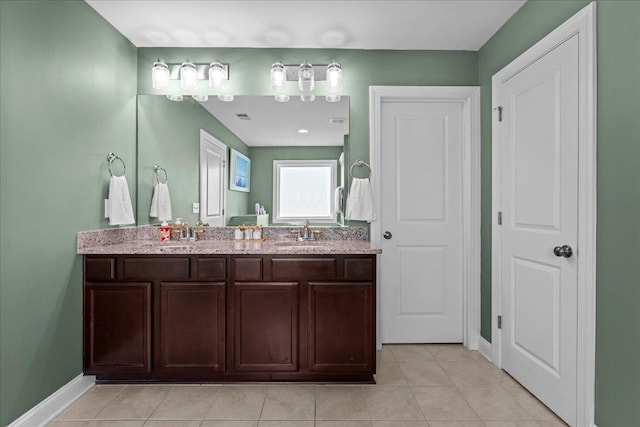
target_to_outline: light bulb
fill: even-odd
[[[155,89],[164,89],[168,88],[169,84],[170,76],[170,72],[168,67],[166,63],[162,59],[158,59],[153,65],[152,70],[152,87]]]
[[[339,91],[342,87],[342,74],[341,65],[334,61],[327,66],[326,78],[328,85],[328,89],[331,91]]]
[[[309,91],[313,91],[315,86],[313,66],[306,61],[300,65],[298,83],[299,90],[304,92]]]
[[[288,102],[290,99],[289,95],[283,94],[279,94],[274,97],[276,102]]]
[[[315,99],[315,95],[301,95],[300,98],[301,101],[304,102],[313,102]]]
[[[195,65],[188,60],[182,64],[180,70],[180,74],[181,86],[183,90],[193,90],[197,89],[197,70]]]
[[[227,79],[227,73],[225,69],[224,65],[216,61],[215,61],[210,64],[208,75],[209,81],[209,87],[215,89],[221,89],[223,85],[223,80]]]
[[[338,102],[340,101],[341,97],[340,95],[335,95],[336,94],[332,95],[327,95],[326,97],[326,101],[331,103]]]
[[[230,94],[226,94],[222,95],[218,95],[218,99],[224,102],[230,102],[234,100],[234,95]]]
[[[208,99],[208,95],[192,95],[192,98],[197,101],[200,102],[206,102]]]
[[[183,95],[176,94],[178,95],[167,95],[167,97],[169,100],[178,102],[183,101],[184,98]]]
[[[272,65],[270,73],[271,85],[272,89],[277,90],[281,90],[285,88],[286,84],[286,69],[285,65],[278,61]]]

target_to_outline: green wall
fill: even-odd
[[[170,180],[169,185],[172,202],[172,213],[174,218],[181,217],[193,225],[199,218],[199,214],[192,214],[192,202],[199,201],[199,159],[200,129],[204,130],[228,146],[244,154],[249,156],[249,147],[198,103],[188,98],[181,102],[170,101],[165,96],[155,96],[139,95],[138,103],[138,224],[158,223],[156,218],[149,218],[150,205],[155,181],[154,165],[158,164],[166,169]],[[227,217],[249,213],[249,193],[227,190]]]
[[[600,427],[636,427],[640,419],[640,370],[637,365],[640,358],[640,263],[640,128],[640,1],[597,1],[598,133],[597,238],[596,377],[596,424]],[[482,93],[482,336],[491,340],[491,114],[491,76],[587,4],[585,0],[573,1],[529,1],[479,50],[479,75]]]
[[[135,199],[136,153],[136,48],[84,3],[77,1],[4,1],[0,2],[0,238],[0,425],[6,425],[81,373],[81,257],[76,254],[76,231],[108,227],[103,215],[103,200],[107,194],[108,177],[106,156],[112,150],[126,161],[131,194]]]
[[[251,147],[249,156],[252,162],[251,167],[251,181],[250,204],[252,206],[257,202],[264,206],[270,215],[270,221],[273,221],[273,160],[338,160],[339,157],[343,150],[343,146],[327,146],[323,147]],[[338,175],[340,171],[338,166]]]

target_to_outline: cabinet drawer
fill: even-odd
[[[236,280],[262,280],[263,276],[262,262],[262,258],[234,258],[234,266],[235,274],[234,276]]]
[[[189,258],[185,257],[183,258],[125,258],[123,261],[123,278],[135,280],[154,280],[158,279],[169,280],[189,280]]]
[[[344,278],[347,280],[372,280],[374,275],[374,263],[372,258],[344,258]]]
[[[271,260],[272,276],[273,280],[286,279],[333,279],[337,278],[337,262],[335,258],[275,258]]]
[[[94,281],[115,280],[115,258],[111,257],[99,258],[86,258],[85,263],[85,276],[87,281]]]
[[[213,258],[203,258],[195,258],[194,279],[226,280],[226,259],[221,257]]]

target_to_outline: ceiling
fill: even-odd
[[[330,103],[325,101],[324,97],[318,96],[314,102],[301,102],[298,96],[291,96],[290,102],[282,103],[276,102],[272,96],[236,96],[232,102],[222,102],[216,96],[211,96],[209,100],[201,103],[207,110],[250,147],[279,146],[343,146],[344,135],[349,133],[349,98],[344,96],[338,102]],[[251,120],[240,120],[236,114],[247,114]],[[330,119],[344,119],[343,123],[330,123]],[[309,132],[305,134],[297,133],[299,129],[305,129]]]
[[[527,0],[401,0],[391,1],[281,0],[233,1],[181,0],[85,0],[101,15],[137,47],[240,47],[263,48],[316,48],[430,50],[478,50]]]

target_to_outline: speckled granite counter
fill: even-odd
[[[285,233],[279,232],[277,228],[265,229],[267,240],[263,242],[245,241],[234,241],[228,237],[232,235],[233,227],[213,228],[207,231],[204,239],[196,242],[169,241],[163,242],[157,240],[158,232],[157,227],[132,227],[128,228],[99,230],[78,233],[78,254],[146,254],[150,255],[159,254],[346,254],[374,254],[381,253],[381,249],[371,244],[367,239],[366,227],[323,229],[324,239],[308,242],[298,242],[287,236],[290,229],[284,228]]]

